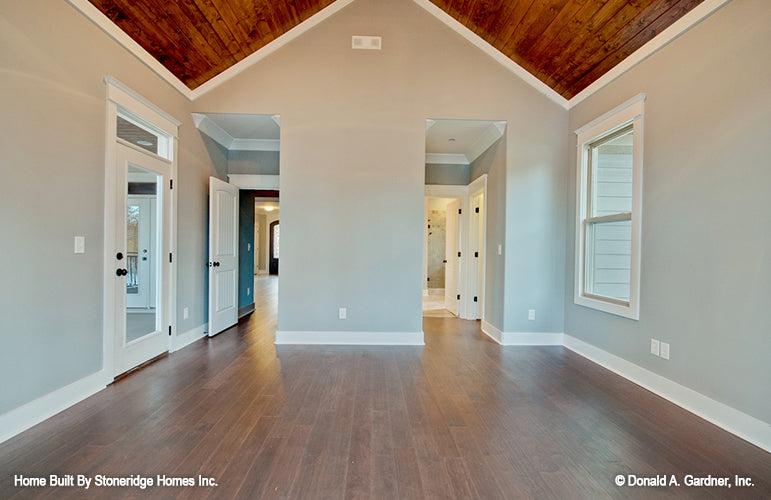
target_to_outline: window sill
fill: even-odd
[[[639,320],[639,312],[636,304],[625,305],[621,305],[606,301],[581,295],[576,295],[574,298],[574,303],[578,305],[634,320]]]

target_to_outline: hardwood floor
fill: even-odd
[[[214,338],[202,340],[147,367],[47,421],[0,445],[0,498],[346,498],[647,498],[653,496],[771,498],[771,455],[747,443],[561,347],[501,347],[484,337],[475,322],[440,318],[425,318],[426,347],[276,346],[272,344],[275,327],[275,285],[263,281],[269,300],[238,325]],[[32,477],[69,474],[126,476],[213,477],[217,487],[89,488],[14,488],[15,474]],[[618,487],[613,482],[617,474],[642,476],[675,475],[682,485],[685,476],[751,477],[756,486],[744,488]]]

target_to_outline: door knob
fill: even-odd
[[[122,260],[123,258],[123,254],[122,252],[118,252],[116,255],[116,259],[118,260]]]
[[[116,276],[126,276],[128,273],[127,269],[120,269],[120,268],[116,270]]]
[[[214,264],[215,267],[219,267],[220,266],[220,262],[215,261]]]

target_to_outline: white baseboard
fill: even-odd
[[[102,370],[72,383],[10,411],[0,416],[0,443],[5,441],[57,414],[105,388],[107,384],[107,378]]]
[[[422,331],[416,332],[342,332],[320,331],[277,331],[275,344],[339,345],[424,345],[424,335]]]
[[[207,325],[208,324],[203,324],[182,334],[175,336],[172,342],[172,348],[170,352],[175,352],[183,348],[204,337]]]
[[[488,322],[483,320],[481,322],[481,329],[483,333],[484,333],[498,344],[502,344],[502,331]]]
[[[771,453],[771,425],[724,404],[610,353],[569,335],[565,334],[563,342],[565,347],[671,402],[733,434]]]
[[[504,346],[513,346],[517,345],[526,346],[559,346],[563,345],[563,333],[531,332],[503,332],[499,329],[491,324],[483,320],[481,324],[482,331],[497,343]]]

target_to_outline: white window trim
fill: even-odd
[[[643,123],[645,94],[640,94],[576,130],[577,140],[576,225],[574,297],[575,304],[639,321],[642,199],[643,144]],[[585,241],[586,232],[584,226],[587,206],[586,202],[588,173],[588,153],[590,144],[631,124],[633,125],[633,181],[632,206],[630,299],[628,305],[587,295],[584,291]]]

